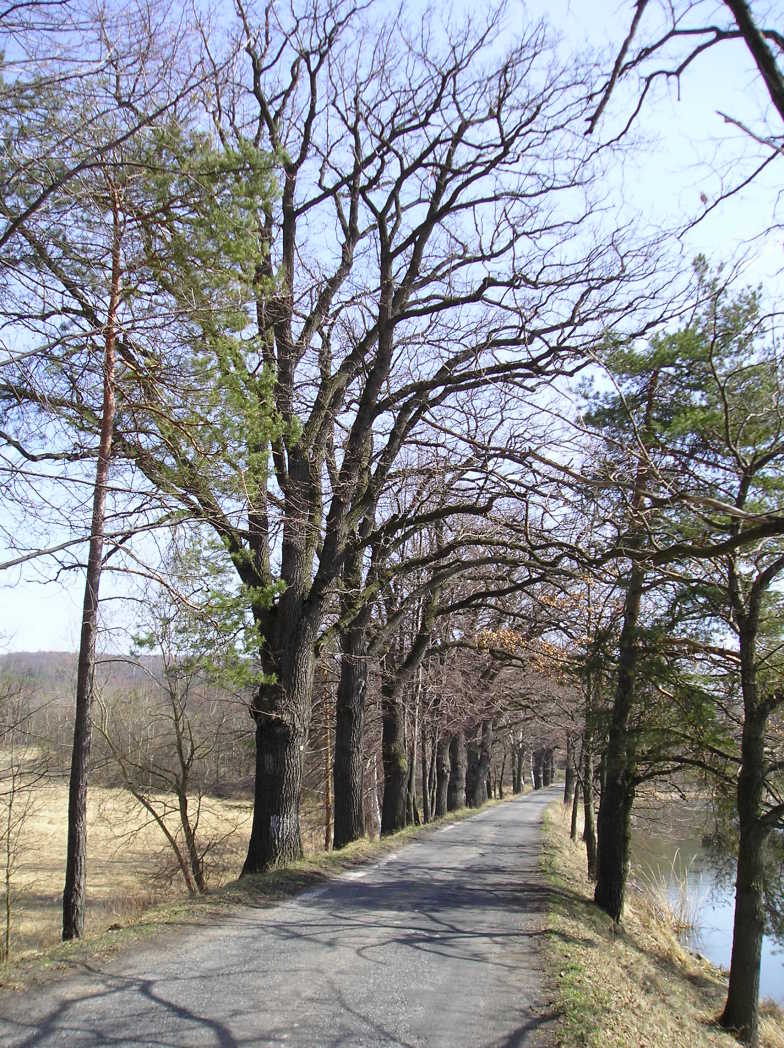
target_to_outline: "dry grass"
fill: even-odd
[[[620,930],[592,904],[592,887],[585,873],[584,845],[569,841],[567,816],[557,806],[547,811],[545,863],[553,884],[554,898],[549,927],[549,957],[557,984],[557,1006],[562,1018],[559,1044],[564,1048],[738,1048],[736,1040],[716,1025],[726,994],[726,975],[705,960],[692,955],[679,944],[671,919],[662,913],[659,902],[642,891],[631,891]],[[765,1006],[761,1032],[763,1048],[784,1048],[784,1014],[774,1006]]]
[[[250,825],[251,802],[210,801],[211,820],[241,819],[237,833],[223,845],[223,868],[227,882],[205,896],[194,898],[178,888],[149,888],[160,879],[162,855],[170,862],[153,827],[142,825],[142,812],[129,813],[129,799],[119,790],[91,788],[88,836],[88,925],[85,939],[60,943],[61,897],[64,865],[67,787],[58,784],[43,796],[36,817],[28,826],[24,848],[33,859],[20,871],[21,889],[15,903],[15,919],[28,944],[23,954],[18,945],[10,964],[0,967],[0,988],[21,991],[50,980],[54,971],[66,972],[88,961],[100,962],[117,952],[163,933],[182,934],[185,928],[211,920],[241,905],[269,906],[399,847],[404,842],[439,825],[476,815],[477,809],[464,809],[423,827],[412,827],[380,840],[360,840],[335,853],[318,849],[323,838],[321,812],[312,807],[303,814],[302,835],[307,858],[286,867],[234,881],[245,854]],[[118,839],[119,827],[134,831],[129,840]],[[500,802],[488,801],[486,807]]]
[[[92,935],[114,924],[132,921],[152,905],[184,895],[185,890],[173,864],[173,855],[162,835],[138,803],[122,790],[90,787],[88,803],[88,929]],[[60,939],[61,905],[66,849],[67,783],[55,782],[36,786],[34,810],[25,823],[12,890],[12,952],[16,957],[44,948]],[[251,803],[211,799],[205,802],[200,830],[207,838],[224,838],[209,857],[210,886],[216,886],[235,876],[242,862],[251,816]]]

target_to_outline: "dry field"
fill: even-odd
[[[127,921],[154,903],[186,894],[182,879],[176,870],[176,861],[160,830],[137,802],[121,789],[90,787],[88,805],[88,934],[100,932],[113,924]],[[24,823],[11,890],[12,958],[43,948],[59,940],[66,845],[67,781],[36,785],[33,810]],[[251,801],[204,799],[200,832],[203,842],[213,838],[216,842],[207,859],[208,886],[213,887],[237,877],[243,860],[251,821]]]

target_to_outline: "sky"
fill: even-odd
[[[680,85],[662,88],[643,110],[635,135],[644,139],[613,172],[614,190],[622,199],[630,217],[651,229],[668,228],[698,216],[703,206],[701,198],[714,199],[731,149],[741,156],[749,150],[748,139],[726,122],[723,113],[754,124],[770,108],[757,74],[743,46],[731,44],[717,48],[702,57]],[[743,280],[777,288],[784,256],[784,233],[780,230],[750,245],[749,238],[753,231],[767,229],[773,224],[780,165],[774,164],[768,176],[756,180],[750,189],[722,205],[672,248],[680,252],[685,267],[697,253],[705,253],[712,263],[733,262],[745,256]],[[42,573],[52,575],[45,567],[30,565],[0,573],[0,651],[77,650],[84,579],[75,572],[57,582],[37,582]],[[535,0],[524,8],[520,3],[509,4],[507,19],[510,34],[526,19],[545,17],[562,33],[564,54],[571,49],[602,48],[621,39],[626,30],[632,3],[609,0]],[[107,620],[122,618],[123,585],[107,577],[102,584],[102,596],[109,598]],[[110,643],[114,650],[124,645],[118,634]],[[0,563],[8,552],[0,548]],[[629,99],[619,92],[620,104]]]

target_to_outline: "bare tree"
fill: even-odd
[[[735,113],[721,113],[725,122],[744,133],[747,148],[735,160],[727,181],[713,200],[702,194],[703,209],[695,221],[700,221],[727,199],[742,191],[780,157],[784,143],[781,124],[784,119],[784,35],[777,25],[765,23],[746,0],[724,0],[718,5],[707,4],[699,0],[683,0],[677,3],[658,3],[654,0],[635,0],[628,29],[619,47],[611,70],[595,97],[588,123],[588,134],[594,133],[603,119],[608,103],[624,81],[636,79],[631,109],[615,136],[623,137],[641,113],[652,89],[659,81],[674,82],[680,93],[682,77],[693,67],[698,67],[702,56],[716,48],[736,57],[740,48],[744,49],[758,75],[761,94],[771,105],[769,116],[751,124]]]
[[[36,788],[47,775],[47,760],[31,729],[35,710],[23,681],[5,676],[0,682],[0,743],[2,747],[2,762],[0,766],[0,874],[3,891],[3,923],[0,941],[0,963],[6,963],[12,954],[15,874],[22,862],[27,858],[23,844],[25,827],[35,810],[36,800]]]

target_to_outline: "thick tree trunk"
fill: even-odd
[[[364,630],[350,628],[341,634],[341,670],[337,696],[334,765],[334,848],[338,849],[365,836],[364,801],[363,797],[364,787],[363,735],[365,706],[367,691],[367,660],[364,645]]]
[[[302,756],[306,740],[305,733],[294,728],[293,723],[257,714],[256,735],[256,775],[253,819],[248,851],[241,875],[262,872],[301,858],[302,854],[299,815],[302,780]]]
[[[402,704],[392,685],[385,682],[382,688],[382,760],[384,772],[384,788],[382,806],[381,834],[386,835],[399,831],[406,826],[408,766],[404,727],[404,717]]]
[[[98,457],[93,495],[92,516],[78,661],[73,742],[69,786],[67,851],[63,906],[62,938],[65,942],[84,934],[86,903],[87,831],[87,793],[91,745],[91,718],[93,699],[96,638],[105,525],[106,499],[115,411],[115,357],[116,327],[120,296],[122,225],[119,212],[119,193],[111,186],[112,192],[112,211],[113,219],[111,288],[104,339],[103,368],[103,400]]]
[[[479,807],[488,800],[488,776],[491,759],[493,733],[492,722],[489,718],[482,721],[479,737],[472,740],[467,746],[466,803],[471,807]]]
[[[572,802],[575,789],[575,743],[573,735],[570,731],[565,738],[567,738],[565,771],[564,790],[564,804],[567,805]]]
[[[462,809],[466,803],[466,764],[465,741],[463,733],[459,732],[451,737],[449,750],[450,768],[447,795],[447,811],[454,811]]]
[[[543,782],[544,749],[538,748],[532,753],[533,789],[538,790],[542,788]]]
[[[406,789],[406,825],[419,825],[420,821],[416,799],[416,780],[418,737],[419,705],[420,693],[420,684],[417,680],[414,700],[413,721],[410,732],[410,750],[408,754],[408,771]]]
[[[325,694],[323,702],[324,756],[324,850],[329,851],[333,845],[333,832],[334,810],[332,786],[333,766],[331,739],[331,706],[328,695]]]
[[[311,712],[316,633],[319,616],[304,614],[300,600],[293,598],[290,604],[282,604],[274,624],[274,632],[280,642],[277,648],[265,646],[262,651],[266,672],[275,674],[276,682],[259,686],[252,712],[256,722],[256,771],[253,818],[247,856],[242,871],[243,875],[261,872],[286,864],[301,857],[302,849],[299,819],[303,760]]]
[[[518,794],[523,792],[525,785],[525,780],[524,771],[526,752],[522,745],[516,749],[516,758],[513,767],[513,793]]]
[[[734,1032],[744,1043],[755,1047],[759,1042],[759,992],[761,953],[765,922],[763,853],[769,830],[762,818],[766,761],[764,748],[767,711],[759,702],[754,661],[756,635],[744,636],[746,629],[741,628],[741,678],[744,697],[744,721],[741,748],[741,767],[737,788],[737,807],[739,822],[739,838],[733,935],[728,994],[720,1022],[723,1027]]]
[[[763,885],[763,851],[767,834],[757,818],[741,819],[736,885],[733,937],[728,994],[720,1022],[723,1027],[734,1032],[745,1044],[756,1046],[759,1042],[759,992],[761,955],[765,921]],[[741,791],[749,790],[749,785],[738,783],[739,803],[748,804],[749,797],[740,798]]]
[[[594,776],[593,759],[590,742],[590,738],[585,740],[583,754],[582,788],[584,815],[584,824],[583,837],[586,847],[587,871],[590,880],[595,880],[597,872],[597,845],[594,810],[593,783]]]
[[[642,567],[634,561],[631,566],[624,608],[624,617],[619,646],[618,676],[605,756],[605,782],[600,804],[597,827],[598,856],[595,903],[614,920],[619,921],[622,913],[629,860],[631,816],[635,787],[635,766],[628,733],[629,719],[634,705],[638,655],[637,628],[644,576]]]
[[[450,749],[451,735],[441,735],[438,740],[436,754],[436,792],[435,813],[436,817],[441,817],[447,814],[448,808],[447,796],[450,777]]]
[[[580,790],[576,788],[573,792],[570,820],[570,838],[572,841],[576,841],[577,833],[577,828],[579,808]]]
[[[545,749],[542,766],[542,783],[544,787],[548,787],[552,784],[554,776],[554,758],[553,749],[549,747]]]
[[[486,798],[492,795],[492,789],[490,775],[494,734],[492,719],[487,718],[482,721],[480,752],[480,776],[483,776],[487,783],[486,792]]]
[[[421,717],[421,736],[420,740],[421,760],[422,796],[423,807],[422,810],[422,821],[426,824],[431,821],[430,767],[429,769],[427,738],[425,726],[425,717]]]
[[[617,680],[603,767],[604,778],[597,824],[597,879],[594,899],[597,905],[616,921],[621,919],[629,861],[631,815],[634,797],[636,772],[632,743],[629,736],[629,722],[636,698],[636,676],[639,650],[637,641],[638,625],[644,581],[644,569],[639,561],[631,560],[619,644]],[[644,492],[648,469],[646,457],[641,456],[638,463],[631,505],[633,514],[640,512],[644,503]],[[643,434],[649,434],[658,379],[658,371],[653,370],[648,386]],[[632,549],[641,547],[644,533],[637,518],[632,516],[629,543]]]

